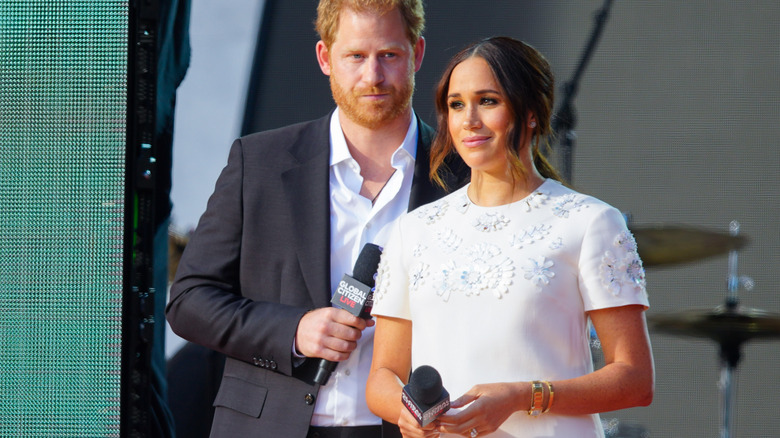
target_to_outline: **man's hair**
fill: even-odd
[[[335,40],[338,31],[339,19],[342,10],[349,9],[359,13],[368,12],[376,13],[381,15],[389,12],[396,8],[400,11],[406,30],[407,36],[413,47],[421,36],[424,29],[425,21],[422,0],[320,0],[317,10],[317,18],[315,22],[315,29],[328,49]]]

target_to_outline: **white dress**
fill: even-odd
[[[596,198],[579,193],[549,179],[525,199],[504,206],[480,208],[469,200],[466,187],[403,216],[396,224],[381,259],[372,314],[412,320],[412,370],[423,364],[437,368],[453,401],[478,383],[569,379],[593,371],[586,311],[635,304],[648,306],[643,267],[621,212]],[[490,437],[604,437],[604,433],[598,415],[562,416],[550,413],[533,418],[522,412],[516,412]]]

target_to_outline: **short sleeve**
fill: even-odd
[[[622,215],[617,209],[608,206],[592,217],[584,232],[579,262],[579,283],[585,311],[629,305],[641,305],[647,308],[649,304],[646,288],[645,272],[637,248],[635,238],[628,229]]]
[[[411,319],[408,289],[408,276],[404,261],[404,247],[402,227],[406,216],[402,216],[393,226],[387,243],[383,250],[377,274],[376,287],[374,294],[374,304],[371,315],[378,316],[385,316],[404,319]]]

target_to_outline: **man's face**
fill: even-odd
[[[318,59],[323,72],[329,75],[333,97],[343,114],[356,124],[369,128],[376,129],[408,113],[414,88],[414,74],[421,64],[424,45],[422,38],[415,47],[411,45],[406,35],[400,12],[396,9],[381,16],[370,13],[358,13],[345,8],[340,15],[338,31],[330,48],[325,48],[322,42],[318,43]],[[416,48],[421,52],[416,54]]]

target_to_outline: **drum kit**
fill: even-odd
[[[734,398],[732,379],[740,358],[741,345],[750,340],[761,338],[780,338],[780,315],[740,306],[737,294],[739,287],[752,289],[752,279],[737,276],[738,250],[747,244],[748,240],[739,234],[739,224],[735,221],[731,223],[729,234],[690,226],[632,227],[629,219],[629,228],[636,238],[638,251],[645,267],[651,267],[691,262],[722,254],[729,253],[729,269],[727,295],[724,304],[714,309],[692,310],[656,315],[648,315],[648,324],[651,330],[672,335],[705,338],[715,341],[720,348],[721,370],[721,417],[720,438],[733,438],[733,425],[732,416]],[[583,72],[594,51],[611,8],[612,0],[604,0],[604,4],[595,15],[595,25],[571,79],[564,86],[562,103],[559,107],[553,120],[553,128],[560,141],[558,148],[561,173],[565,181],[572,182],[572,161],[575,138],[574,127],[576,120],[573,103]],[[616,435],[607,433],[607,437],[646,436],[645,432],[639,429]],[[591,326],[591,349],[600,350],[600,343]]]
[[[780,338],[780,314],[741,306],[738,299],[738,288],[752,289],[753,283],[750,278],[737,276],[738,250],[748,243],[748,239],[739,234],[739,223],[731,222],[729,234],[687,226],[663,226],[643,228],[629,227],[636,238],[638,251],[646,267],[658,266],[690,262],[725,253],[729,253],[729,270],[725,303],[713,309],[689,310],[648,316],[648,325],[652,331],[679,336],[687,336],[712,340],[719,346],[721,372],[719,388],[721,392],[720,419],[720,438],[733,438],[733,426],[732,415],[734,404],[734,394],[733,376],[739,362],[741,346],[746,342],[755,339]]]

